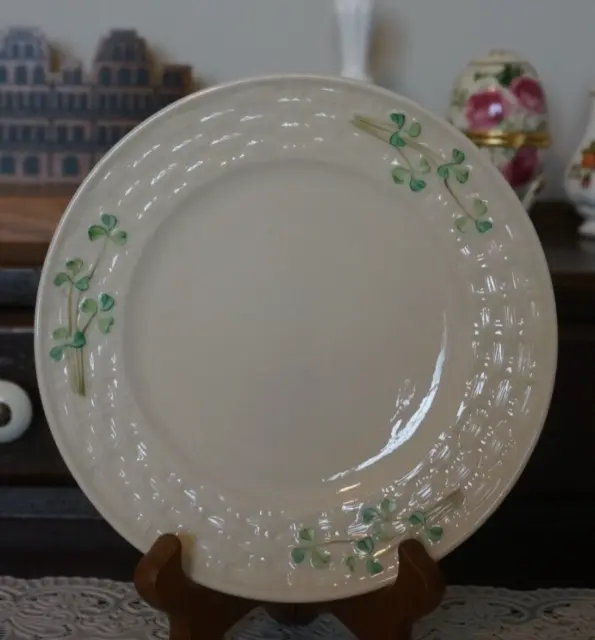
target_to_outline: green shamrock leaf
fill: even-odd
[[[473,202],[473,211],[476,216],[481,217],[485,215],[488,211],[488,205],[487,201],[477,198]]]
[[[105,335],[109,333],[114,323],[114,319],[113,316],[105,316],[98,319],[97,323],[98,329],[101,333]]]
[[[467,168],[462,168],[457,166],[453,168],[456,178],[459,183],[464,184],[468,181],[470,172]]]
[[[373,558],[368,558],[366,562],[366,568],[370,576],[376,575],[382,572],[384,569],[383,565],[377,560]]]
[[[59,361],[63,358],[64,350],[65,349],[61,346],[55,346],[50,350],[49,354],[52,359],[58,362]]]
[[[83,292],[88,290],[90,285],[90,276],[85,276],[74,282],[75,286],[78,290]]]
[[[409,126],[408,131],[409,136],[413,138],[417,138],[421,134],[422,128],[420,123],[416,121]]]
[[[421,525],[425,524],[425,519],[426,521],[425,515],[422,513],[424,512],[416,511],[409,516],[408,520],[410,524],[415,525]]]
[[[426,187],[426,183],[425,181],[421,179],[417,179],[412,177],[409,182],[410,189],[414,192],[418,192],[422,190]]]
[[[493,224],[490,221],[486,220],[482,220],[480,221],[476,221],[475,224],[476,228],[479,233],[485,233],[489,231],[493,228]]]
[[[456,218],[454,222],[455,226],[461,233],[464,232],[464,231],[468,218],[464,216],[463,216]]]
[[[396,132],[391,135],[389,139],[389,143],[393,146],[399,148],[405,147],[406,145],[406,141],[400,136],[398,132]]]
[[[400,129],[404,126],[406,119],[406,118],[405,114],[401,113],[392,113],[390,116],[391,119],[398,127]]]
[[[101,237],[104,237],[108,235],[108,231],[103,227],[99,225],[91,225],[88,229],[88,234],[89,240],[94,241]]]
[[[55,330],[54,330],[52,335],[55,340],[64,340],[68,338],[69,334],[68,329],[64,327],[61,327]]]
[[[300,529],[298,536],[299,540],[310,542],[314,541],[314,531],[312,528],[308,528],[304,527],[304,528]]]
[[[420,173],[425,174],[430,172],[431,171],[431,167],[429,161],[425,158],[422,157],[419,163],[417,171]]]
[[[437,172],[438,176],[443,179],[445,180],[449,178],[450,172],[450,168],[448,164],[443,164],[438,167]]]
[[[99,296],[99,302],[101,311],[110,311],[114,307],[115,303],[115,299],[110,295],[106,293],[101,293]]]
[[[291,555],[291,556],[293,560],[296,564],[300,564],[305,560],[306,554],[305,550],[301,548],[297,547],[292,550]]]
[[[435,525],[426,529],[426,533],[430,541],[434,542],[438,542],[441,538],[443,534],[443,530],[441,526]]]
[[[456,148],[452,150],[452,156],[453,160],[456,164],[460,164],[465,161],[465,156],[464,152],[460,151],[460,150]]]
[[[357,559],[354,555],[348,555],[343,558],[344,563],[350,572],[353,573],[355,572]]]
[[[58,287],[65,283],[66,282],[72,282],[70,277],[67,273],[63,272],[61,272],[56,275],[54,279],[53,284]]]
[[[398,166],[393,168],[392,172],[392,176],[393,180],[396,184],[402,184],[409,178],[410,170],[402,166]]]
[[[355,546],[357,550],[363,553],[370,554],[374,549],[374,540],[370,536],[366,536],[366,537],[357,541]]]
[[[110,233],[117,225],[118,221],[115,215],[103,213],[100,218],[102,223]]]
[[[71,346],[78,349],[84,347],[86,344],[86,339],[84,333],[81,331],[76,331],[73,335]]]
[[[90,298],[85,298],[81,303],[80,308],[83,313],[90,314],[96,313],[98,309],[97,303],[94,299]]]
[[[66,262],[66,268],[75,276],[80,272],[83,266],[83,261],[79,258],[74,258]]]
[[[324,549],[314,548],[311,555],[311,561],[312,565],[316,568],[324,568],[330,563],[331,559],[331,555],[329,551]]]
[[[362,519],[365,524],[369,524],[376,519],[379,515],[375,508],[368,507],[368,508],[363,509],[362,514]]]

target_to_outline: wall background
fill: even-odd
[[[378,37],[375,55],[375,81],[411,98],[439,114],[444,114],[453,78],[469,59],[496,47],[516,50],[536,65],[548,94],[554,145],[549,154],[547,196],[562,196],[562,173],[568,159],[581,138],[588,115],[588,90],[595,85],[595,0],[376,0]],[[339,68],[338,42],[331,0],[3,0],[0,26],[34,26],[42,28],[51,40],[89,64],[99,38],[113,27],[136,28],[165,60],[191,63],[197,74],[214,83],[251,75],[279,72],[335,73]]]

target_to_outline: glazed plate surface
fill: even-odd
[[[36,317],[36,365],[45,412],[60,450],[81,487],[112,526],[143,552],[164,532],[182,533],[190,576],[209,587],[250,598],[294,602],[341,598],[377,588],[394,579],[398,572],[396,548],[403,537],[419,537],[439,559],[478,528],[514,484],[537,439],[547,410],[555,371],[556,327],[552,289],[541,248],[525,211],[499,173],[462,135],[412,102],[379,88],[336,78],[291,76],[255,79],[218,87],[182,100],[133,131],[102,160],[75,195],[56,232],[43,271]]]

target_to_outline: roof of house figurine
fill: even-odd
[[[134,30],[113,30],[100,41],[90,73],[86,74],[81,63],[73,59],[62,59],[56,70],[52,65],[52,48],[42,31],[30,28],[11,28],[0,35],[0,185],[78,184],[104,153],[129,131],[150,115],[188,93],[191,87],[191,68],[185,65],[164,65],[157,74],[146,43]]]

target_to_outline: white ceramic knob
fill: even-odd
[[[0,380],[0,444],[11,442],[17,439],[27,430],[31,423],[32,417],[32,406],[28,395],[21,387],[11,382],[4,380]]]
[[[342,68],[341,75],[345,77],[368,82],[373,82],[367,71],[368,54],[372,25],[372,0],[335,0],[335,9],[340,31],[342,54]]]

